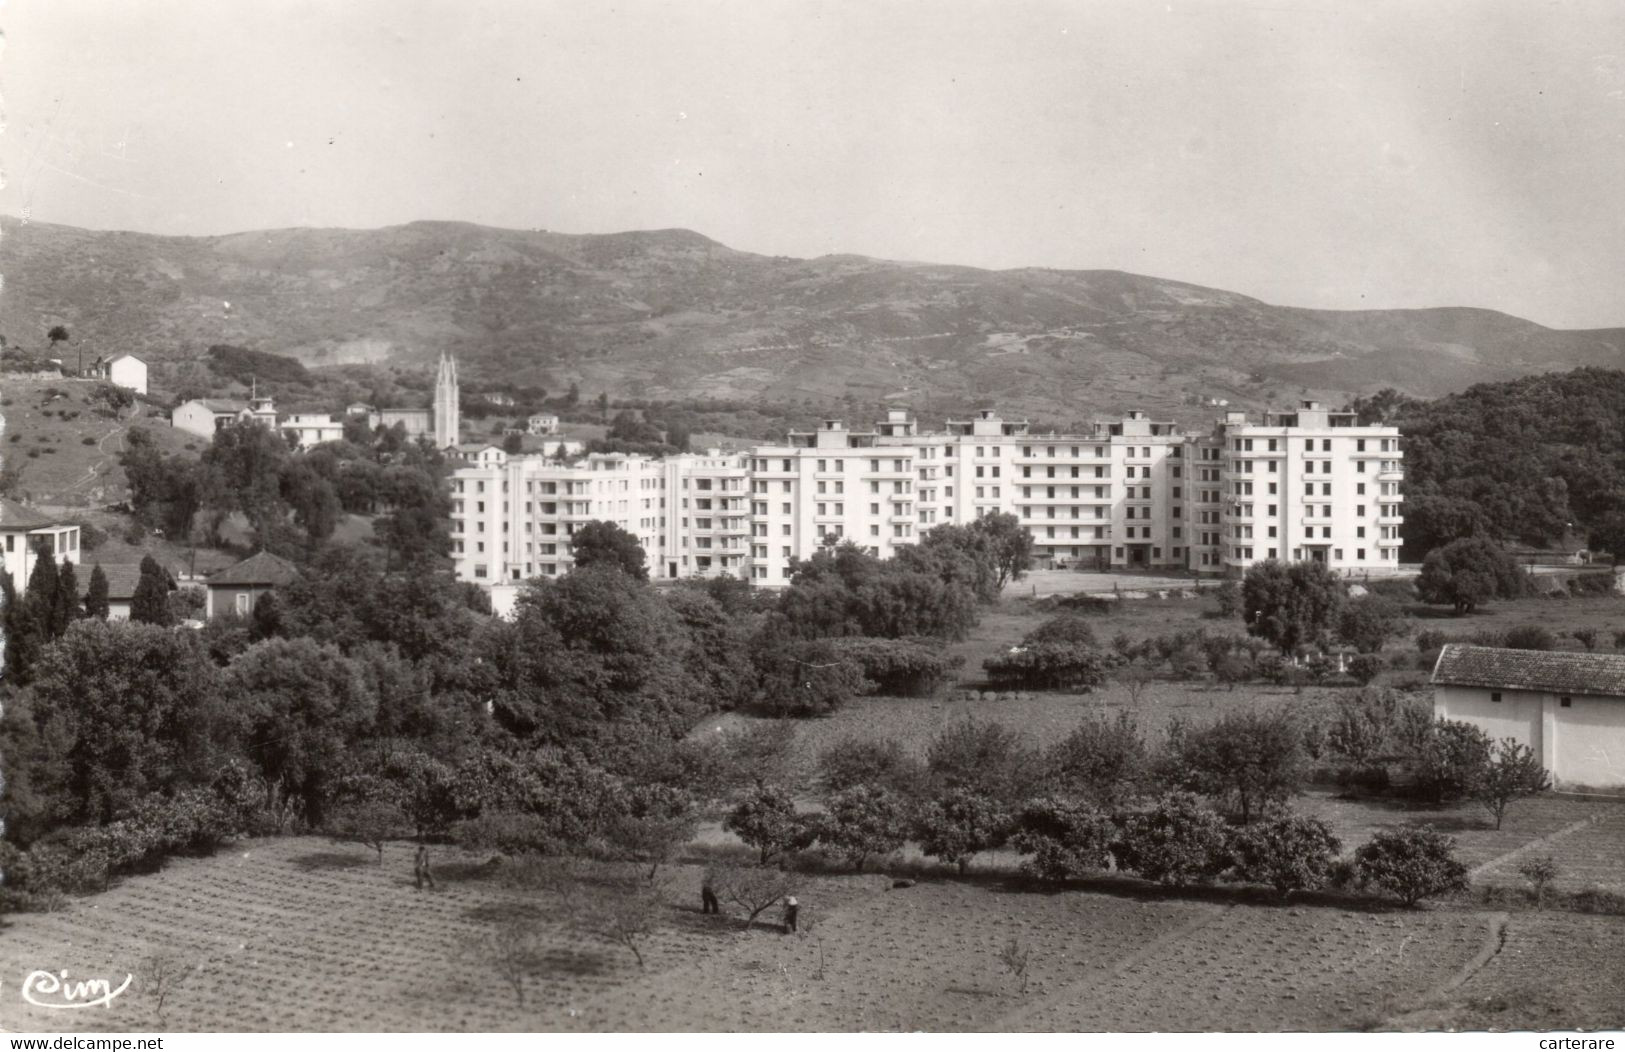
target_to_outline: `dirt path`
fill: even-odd
[[[104,466],[121,454],[126,446],[126,436],[129,430],[141,417],[144,406],[138,399],[130,416],[122,421],[117,423],[97,441],[97,450],[103,455],[86,469],[85,474],[65,488],[64,493],[75,492],[101,478]],[[112,450],[108,449],[108,441],[118,439],[118,447]]]

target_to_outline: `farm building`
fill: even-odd
[[[209,577],[206,582],[205,617],[210,619],[229,613],[245,616],[251,612],[262,596],[298,580],[299,574],[293,564],[269,552],[261,551]]]
[[[148,367],[142,359],[127,353],[103,359],[98,359],[91,368],[91,375],[143,395],[148,394]]]
[[[1512,737],[1535,751],[1559,788],[1625,789],[1625,655],[1536,651],[1451,644],[1444,647],[1432,673],[1435,715],[1476,725],[1493,739]]]
[[[216,431],[241,419],[255,420],[274,430],[278,422],[278,415],[270,398],[257,396],[246,402],[222,399],[195,399],[181,404],[171,414],[172,427],[212,440]]]
[[[530,434],[537,435],[551,435],[557,433],[560,423],[558,416],[550,413],[540,413],[529,416],[527,423],[527,428]]]

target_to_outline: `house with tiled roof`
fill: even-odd
[[[205,616],[210,619],[229,613],[246,617],[265,594],[299,580],[299,571],[293,564],[269,552],[261,551],[210,576],[206,581],[206,599]]]
[[[136,564],[93,563],[90,567],[76,568],[76,578],[82,603],[88,595],[91,577],[95,568],[99,567],[108,583],[108,621],[128,620],[134,595],[140,580],[140,567]]]
[[[43,546],[59,560],[68,559],[77,564],[80,559],[80,526],[57,517],[46,515],[10,499],[0,498],[0,556],[3,560],[4,572],[10,577],[13,588],[19,593],[25,589],[38,557],[37,552]]]
[[[1444,646],[1432,675],[1435,715],[1476,725],[1493,739],[1512,738],[1533,749],[1559,788],[1625,790],[1625,655],[1617,654],[1539,651],[1451,644]]]

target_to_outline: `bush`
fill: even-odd
[[[884,787],[859,785],[836,793],[827,800],[827,812],[818,824],[817,840],[850,862],[855,870],[860,871],[870,856],[890,854],[902,846],[909,834],[907,806],[904,801]]]
[[[750,792],[724,821],[723,828],[739,837],[741,841],[757,850],[760,863],[764,864],[785,853],[807,849],[818,836],[817,825],[812,816],[798,814],[788,792],[776,786],[762,785]]]
[[[1356,873],[1361,884],[1371,886],[1398,899],[1407,906],[1415,906],[1421,899],[1467,889],[1467,869],[1455,856],[1456,840],[1427,827],[1416,829],[1379,831],[1372,840],[1358,849],[1355,855]]]
[[[1173,793],[1160,798],[1153,811],[1122,816],[1120,836],[1116,851],[1119,866],[1149,880],[1168,885],[1181,886],[1212,879],[1230,866],[1225,823],[1217,813],[1203,806],[1195,796],[1187,793]]]
[[[1230,846],[1235,872],[1239,879],[1272,887],[1284,898],[1294,891],[1318,889],[1328,882],[1341,847],[1340,841],[1321,819],[1284,815],[1269,821],[1243,828],[1233,835]]]
[[[827,791],[836,792],[863,784],[884,786],[904,796],[913,797],[924,783],[925,771],[921,763],[906,752],[900,742],[891,738],[876,739],[852,736],[836,742],[819,754],[818,763],[820,781]]]
[[[1378,655],[1372,654],[1359,654],[1350,659],[1347,665],[1348,674],[1360,686],[1370,685],[1384,668],[1384,663]]]
[[[931,778],[938,786],[970,788],[1008,802],[1021,800],[1039,775],[1032,751],[1020,733],[996,722],[964,719],[947,726],[927,747],[926,765]]]
[[[1078,801],[1052,796],[1029,801],[1017,817],[1011,843],[1022,856],[1032,856],[1021,863],[1023,873],[1037,879],[1058,882],[1106,869],[1118,841],[1118,828],[1109,815]]]
[[[1451,639],[1441,631],[1429,629],[1419,632],[1415,640],[1417,650],[1423,654],[1439,651]]]
[[[1047,620],[1027,635],[1023,641],[1024,646],[1045,643],[1056,643],[1073,644],[1091,648],[1096,646],[1096,638],[1090,623],[1080,615],[1067,613]]]
[[[963,875],[971,856],[1001,846],[1009,836],[1011,817],[996,799],[968,788],[954,788],[938,794],[920,806],[914,820],[914,834],[923,854],[957,866]]]
[[[1483,731],[1468,723],[1440,718],[1432,725],[1422,741],[1413,762],[1415,788],[1422,795],[1436,803],[1457,799],[1467,794],[1477,784],[1490,759],[1491,742]]]
[[[1112,723],[1099,717],[1084,720],[1069,735],[1046,750],[1043,757],[1044,781],[1063,797],[1080,799],[1107,809],[1131,803],[1141,794],[1149,772],[1149,751],[1130,713],[1122,712]]]
[[[1553,633],[1542,625],[1534,624],[1525,624],[1510,629],[1505,633],[1504,644],[1508,648],[1541,651],[1550,651],[1555,649],[1556,641]]]
[[[1043,690],[1058,689],[1086,692],[1104,684],[1111,663],[1106,657],[1090,647],[1067,643],[1041,643],[1012,649],[1008,654],[984,660],[983,668],[992,684],[1004,688]]]
[[[895,696],[918,696],[932,693],[950,678],[954,670],[963,665],[963,657],[946,653],[939,642],[917,638],[895,640],[866,637],[847,637],[831,641],[842,659],[860,668],[864,679],[873,686],[866,692]]]
[[[1544,908],[1547,887],[1560,876],[1561,869],[1551,854],[1529,858],[1519,865],[1518,872],[1530,885],[1536,901],[1537,908]]]

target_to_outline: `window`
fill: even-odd
[[[247,615],[250,611],[250,593],[240,592],[235,594],[235,612],[239,615]]]
[[[1572,707],[1572,701],[1570,696],[1560,696],[1560,707],[1567,708]]]
[[[1491,702],[1498,703],[1502,701],[1502,694],[1499,692],[1492,692],[1490,695]]]

